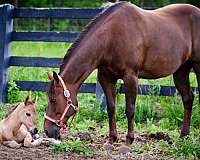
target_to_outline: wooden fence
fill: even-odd
[[[79,32],[44,32],[22,31],[13,31],[13,19],[18,18],[49,18],[72,19],[91,19],[97,14],[102,11],[102,8],[74,9],[70,8],[60,9],[51,9],[47,8],[43,9],[39,8],[15,8],[13,5],[5,4],[0,6],[0,103],[6,103],[7,95],[7,89],[9,78],[9,66],[40,67],[53,67],[57,68],[62,59],[60,58],[34,57],[30,57],[12,56],[10,49],[10,45],[12,41],[32,41],[55,42],[74,42]],[[176,90],[174,86],[159,86],[143,85],[139,85],[139,94],[147,95],[152,93],[152,88],[155,90],[156,94],[162,96],[173,96],[176,94]],[[46,91],[48,88],[49,82],[33,81],[16,81],[16,83],[22,91]],[[99,83],[83,83],[80,89],[80,93],[96,93],[97,100],[98,99],[102,98],[103,92]],[[124,89],[123,85],[120,85],[118,93],[124,93]],[[198,89],[192,88],[196,91]],[[105,98],[104,103],[105,105]]]

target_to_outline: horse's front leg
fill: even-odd
[[[106,96],[107,104],[107,110],[109,121],[109,141],[106,143],[113,144],[117,139],[116,120],[115,117],[115,100],[116,94],[115,85],[117,81],[117,79],[113,76],[110,74],[99,69],[98,74],[98,79],[103,89]]]
[[[19,148],[23,145],[18,143],[17,142],[13,140],[11,141],[3,141],[3,143],[2,144],[11,148]]]
[[[187,136],[189,133],[191,117],[192,112],[192,108],[194,97],[193,93],[192,93],[189,81],[189,75],[191,67],[191,66],[190,62],[186,63],[181,66],[173,75],[174,81],[174,83],[182,98],[183,103],[184,107],[184,112],[183,123],[181,131],[181,135],[179,136],[183,137]]]
[[[126,138],[126,144],[129,145],[133,142],[134,138],[134,118],[135,108],[135,104],[138,88],[138,77],[136,75],[132,74],[126,74],[123,79],[125,88],[126,107],[126,108],[125,112],[128,120],[128,132]]]

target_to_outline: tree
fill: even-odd
[[[187,3],[189,3],[198,7],[200,7],[200,3],[199,0],[187,0]]]

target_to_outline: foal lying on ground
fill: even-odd
[[[31,147],[36,146],[41,144],[41,139],[34,140],[32,136],[33,135],[37,133],[36,122],[36,108],[35,99],[31,101],[29,101],[29,97],[27,96],[24,101],[17,105],[11,110],[13,111],[8,112],[5,118],[1,121],[0,122],[0,143],[10,147],[13,148],[17,148],[21,147],[22,143],[23,142],[24,147]]]

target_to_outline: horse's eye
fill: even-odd
[[[30,113],[26,113],[26,116],[31,116],[31,114]]]
[[[50,102],[55,103],[56,101],[56,99],[54,98],[50,100]]]

